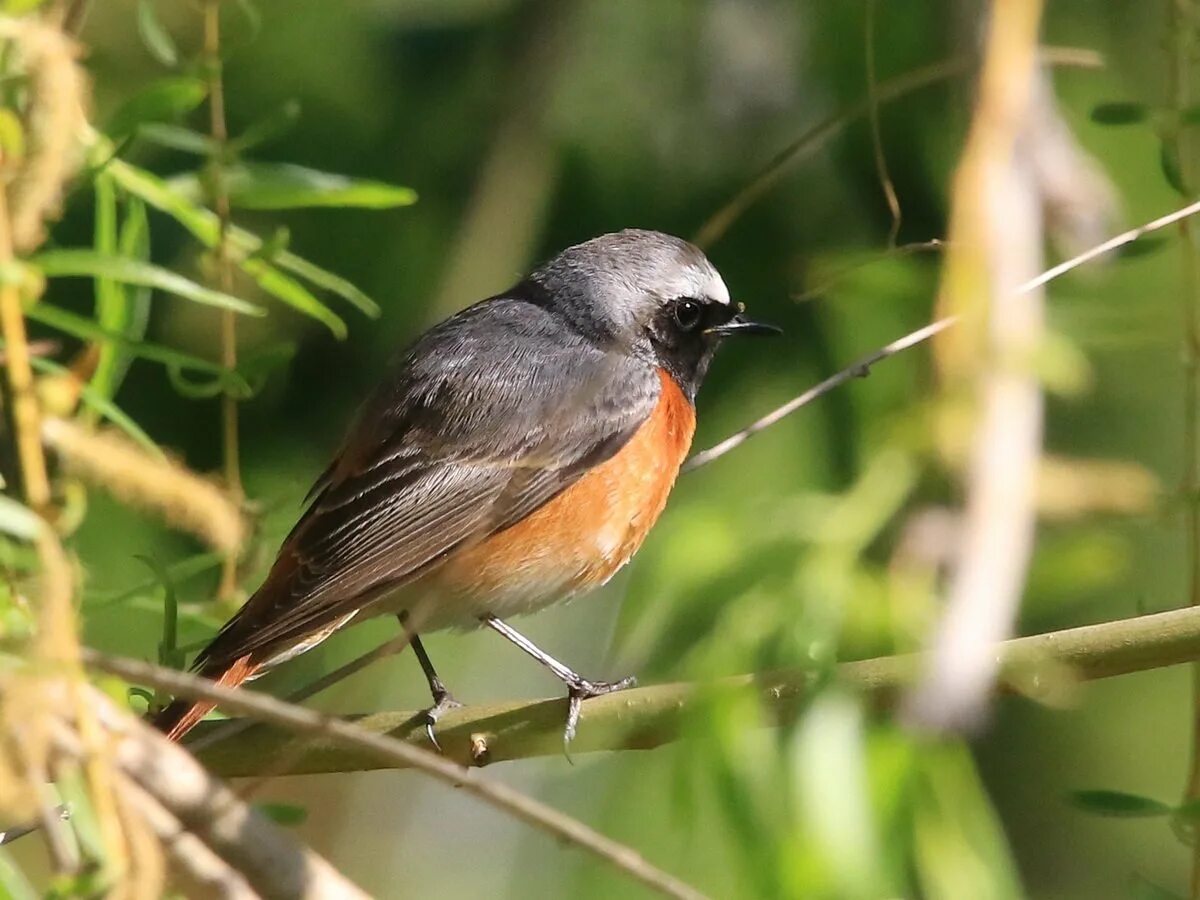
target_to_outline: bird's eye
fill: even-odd
[[[674,305],[673,312],[675,320],[681,329],[685,331],[692,331],[700,325],[703,318],[703,308],[700,303],[692,299],[680,299]]]

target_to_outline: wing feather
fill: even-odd
[[[285,542],[267,580],[197,659],[197,667],[213,666],[249,655],[262,661],[429,571],[455,550],[516,523],[568,487],[586,471],[618,451],[653,411],[661,384],[653,367],[616,352],[603,352],[544,311],[519,297],[507,296],[474,306],[430,331],[401,359],[391,379],[367,404],[339,454],[314,486],[311,504]]]

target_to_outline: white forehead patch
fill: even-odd
[[[677,279],[668,288],[663,299],[668,300],[684,297],[692,297],[729,305],[731,301],[728,289],[721,277],[706,259],[698,263],[693,263],[682,268]]]

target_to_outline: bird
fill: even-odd
[[[281,547],[266,579],[200,652],[191,667],[197,675],[233,688],[310,649],[350,622],[385,613],[399,618],[428,683],[433,703],[425,713],[426,732],[439,750],[434,726],[444,711],[459,705],[437,674],[420,636],[434,630],[491,628],[547,668],[566,685],[569,704],[563,744],[574,738],[583,700],[635,684],[632,677],[609,682],[586,679],[523,636],[507,620],[593,590],[606,582],[634,556],[666,504],[695,432],[695,399],[718,346],[728,336],[776,334],[780,329],[748,319],[703,251],[676,236],[628,228],[571,246],[532,271],[510,289],[466,308],[429,329],[401,352],[382,382],[363,404],[339,450],[309,492],[305,510]],[[154,724],[178,741],[214,708],[213,702],[176,699],[153,717]]]

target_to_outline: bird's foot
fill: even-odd
[[[563,734],[564,752],[570,762],[569,745],[575,736],[584,700],[622,690],[636,685],[637,681],[633,675],[614,682],[592,681],[576,676],[575,680],[567,681],[569,703],[567,720]]]
[[[432,745],[439,753],[443,752],[434,732],[434,727],[443,714],[448,711],[463,706],[447,691],[442,691],[434,696],[435,704],[424,712],[425,726],[426,732]]]

